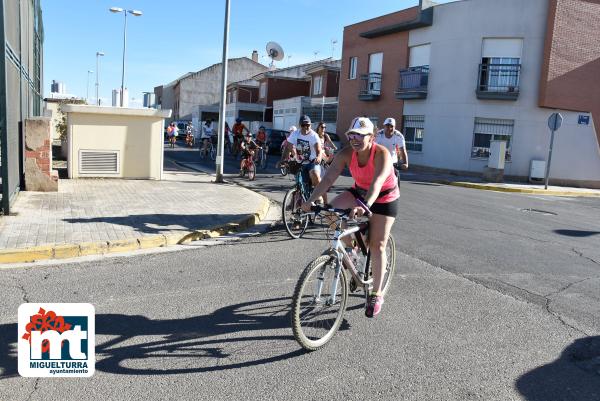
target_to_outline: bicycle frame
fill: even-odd
[[[296,188],[300,190],[305,200],[309,198],[310,196],[310,182],[307,181],[311,180],[309,176],[306,181],[303,176],[303,167],[301,167],[299,171],[295,174],[295,182]]]
[[[357,268],[347,254],[345,248],[342,238],[355,234],[361,251],[367,256],[366,263],[365,272],[363,272],[363,277],[368,277],[368,269],[370,257],[370,252],[368,251],[361,234],[368,228],[368,222],[354,225],[342,230],[342,224],[350,219],[346,216],[340,216],[336,223],[336,227],[333,239],[329,250],[336,255],[336,269],[331,288],[331,294],[327,303],[334,304],[336,300],[336,294],[340,276],[345,262],[345,267],[349,270],[354,279],[364,287],[366,293],[368,292],[368,288],[373,282],[372,278],[365,280],[360,277],[360,273]],[[320,298],[323,285],[323,271],[316,283],[316,299]]]

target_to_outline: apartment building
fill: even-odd
[[[209,118],[218,119],[218,110],[220,98],[220,90],[222,69],[222,63],[218,63],[196,72],[190,72],[165,85],[158,86],[154,88],[157,104],[160,108],[173,110],[172,118],[175,120],[182,119],[191,121],[193,117],[202,119]],[[246,80],[257,74],[268,70],[267,67],[248,57],[228,59],[228,83]]]
[[[301,113],[311,113],[318,118],[324,111],[334,125],[337,115],[337,96],[339,81],[340,60],[333,60],[329,58],[312,62],[266,71],[256,75],[251,79],[229,84],[227,88],[227,121],[231,124],[236,117],[240,117],[249,124],[263,125],[277,129],[286,129],[292,124],[297,124]]]
[[[474,174],[483,172],[488,164],[491,140],[506,141],[504,176],[527,180],[533,160],[546,160],[550,141],[547,119],[555,110],[563,115],[564,121],[555,138],[550,182],[560,184],[600,187],[600,79],[600,0],[465,0],[438,5],[423,1],[418,6],[345,27],[339,99],[338,127],[347,127],[354,116],[367,115],[380,125],[387,116],[395,117],[406,138],[411,164],[440,170]]]

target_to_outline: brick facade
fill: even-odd
[[[539,106],[592,113],[595,124],[596,134],[600,144],[600,41],[598,35],[600,24],[600,0],[550,0],[544,52],[544,62],[541,76]]]
[[[275,100],[285,99],[298,96],[308,96],[309,94],[311,82],[308,80],[273,78],[265,78],[259,82],[266,82],[266,98],[259,98],[259,103],[267,104],[267,107],[272,107],[274,99]]]
[[[39,117],[25,120],[25,189],[28,191],[58,191],[58,176],[56,172],[51,170],[52,151],[51,147],[50,128],[51,119],[47,118]]]
[[[419,11],[418,7],[411,8],[348,26],[344,27],[342,61],[339,90],[339,107],[337,125],[339,134],[347,128],[354,117],[364,115],[371,117],[377,117],[380,125],[386,117],[395,117],[399,126],[402,119],[403,101],[395,99],[395,91],[398,85],[399,70],[408,67],[408,41],[409,35],[408,31],[389,34],[371,39],[363,38],[360,34],[380,27],[414,20],[417,16]],[[383,52],[381,95],[379,99],[374,101],[360,101],[358,97],[361,86],[360,75],[368,73],[369,65],[369,54]],[[349,79],[350,57],[358,57],[357,74],[357,79]]]

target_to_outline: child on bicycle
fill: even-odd
[[[186,129],[186,144],[190,146],[191,147],[193,147],[194,143],[193,126],[191,122],[187,124]]]
[[[266,131],[264,126],[260,126],[259,129],[258,133],[256,135],[256,143],[261,147],[265,146],[267,142],[267,136]]]
[[[242,157],[240,167],[240,175],[244,175],[243,174],[244,165],[247,163],[246,159],[252,158],[254,155],[256,150],[260,146],[252,139],[252,135],[249,131],[246,135],[245,139],[241,142],[240,146],[242,153]]]

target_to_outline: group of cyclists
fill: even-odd
[[[369,217],[370,228],[368,241],[371,252],[371,266],[373,273],[373,281],[372,292],[368,295],[364,315],[372,318],[380,313],[384,301],[381,291],[384,268],[387,262],[385,250],[388,237],[398,212],[400,191],[398,184],[398,171],[408,169],[408,158],[403,135],[397,130],[394,118],[385,118],[383,129],[377,131],[372,121],[366,117],[356,117],[345,134],[349,144],[334,155],[337,148],[326,132],[326,124],[322,122],[318,123],[316,132],[312,128],[312,121],[305,115],[299,119],[300,128],[290,127],[287,138],[282,145],[282,155],[276,167],[291,160],[298,161],[307,174],[314,188],[309,199],[302,204],[302,210],[309,213],[314,203],[324,203],[338,209],[351,209],[351,217],[365,215]],[[255,138],[239,117],[231,129],[226,123],[225,138],[234,155],[242,154],[241,170],[247,157],[254,157],[257,148],[268,145],[265,127],[261,126]],[[328,203],[326,193],[347,166],[355,184],[338,195]],[[206,146],[215,134],[211,120],[206,120],[201,130],[202,146]],[[352,244],[347,242],[347,252],[352,252]],[[233,137],[233,144],[229,143],[230,132]]]

